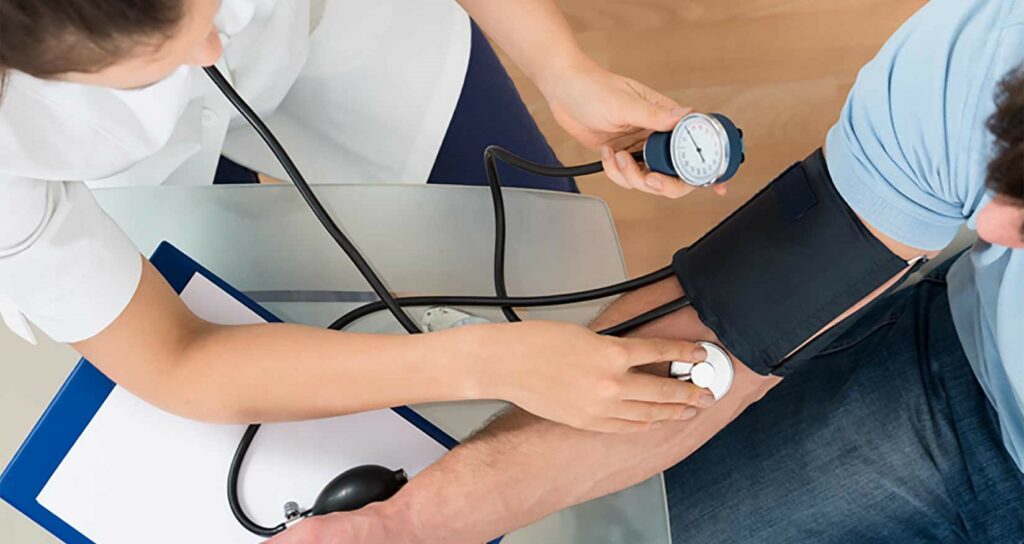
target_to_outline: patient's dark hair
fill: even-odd
[[[1006,75],[1001,83],[996,98],[997,110],[988,121],[988,127],[995,138],[995,154],[988,167],[987,182],[988,187],[997,194],[1024,206],[1024,65]]]
[[[141,44],[149,42],[155,46],[176,30],[185,13],[185,0],[0,0],[0,81],[11,68],[41,78],[49,78],[65,72],[91,72],[99,70],[121,59]]]

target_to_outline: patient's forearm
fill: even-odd
[[[420,475],[383,508],[415,529],[417,542],[481,542],[527,524],[554,511],[620,490],[650,477],[688,456],[778,382],[779,378],[761,377],[738,364],[733,390],[713,407],[703,410],[695,419],[667,424],[646,433],[619,435],[584,432],[538,419],[519,411],[510,413]],[[679,296],[678,284],[672,280],[627,296],[609,308],[593,326],[602,327]],[[693,312],[678,312],[636,332],[640,336],[713,339]]]
[[[585,432],[540,420],[518,411],[501,419],[480,436],[455,451],[410,483],[388,506],[404,521],[411,521],[416,533],[416,542],[481,542],[530,523],[548,514],[634,485],[675,464],[696,450],[772,386],[779,378],[763,378],[748,371],[727,398],[690,421],[672,423],[645,433],[616,435]]]

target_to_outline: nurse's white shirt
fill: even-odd
[[[269,151],[198,68],[182,67],[158,84],[141,90],[124,91],[37,79],[12,71],[0,107],[0,315],[11,330],[34,342],[29,320],[58,342],[82,341],[100,332],[122,312],[137,289],[142,259],[134,245],[94,201],[88,187],[136,184],[206,184],[211,182],[221,153],[252,169],[287,178]],[[426,180],[459,97],[469,58],[470,30],[468,17],[453,0],[223,0],[216,22],[225,47],[219,68],[272,128],[310,182],[376,182],[421,183]]]

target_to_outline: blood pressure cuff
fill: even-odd
[[[673,270],[703,322],[716,333],[721,343],[758,374],[785,375],[824,346],[823,340],[833,337],[836,329],[803,347],[806,342],[832,321],[902,271],[909,277],[909,264],[873,237],[835,189],[820,149],[803,161],[792,166],[742,207],[690,247],[678,251],[673,258]]]

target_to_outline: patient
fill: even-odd
[[[800,369],[783,379],[759,375],[738,362],[732,391],[692,420],[663,423],[635,435],[614,435],[579,431],[513,410],[417,477],[394,498],[353,513],[303,521],[274,543],[483,542],[555,511],[630,486],[665,470],[673,537],[676,542],[1024,542],[1024,228],[1024,71],[1017,66],[1024,60],[1024,2],[934,0],[905,24],[861,74],[837,123],[828,136],[826,158],[837,190],[874,236],[903,259],[937,254],[965,223],[982,238],[970,252],[947,261],[914,286],[879,299]],[[623,297],[592,324],[596,329],[619,322],[681,295],[680,283],[672,279]],[[636,331],[641,336],[717,341],[694,310],[687,308]],[[641,175],[637,164],[610,175]],[[854,306],[844,316],[878,296],[881,289]]]

